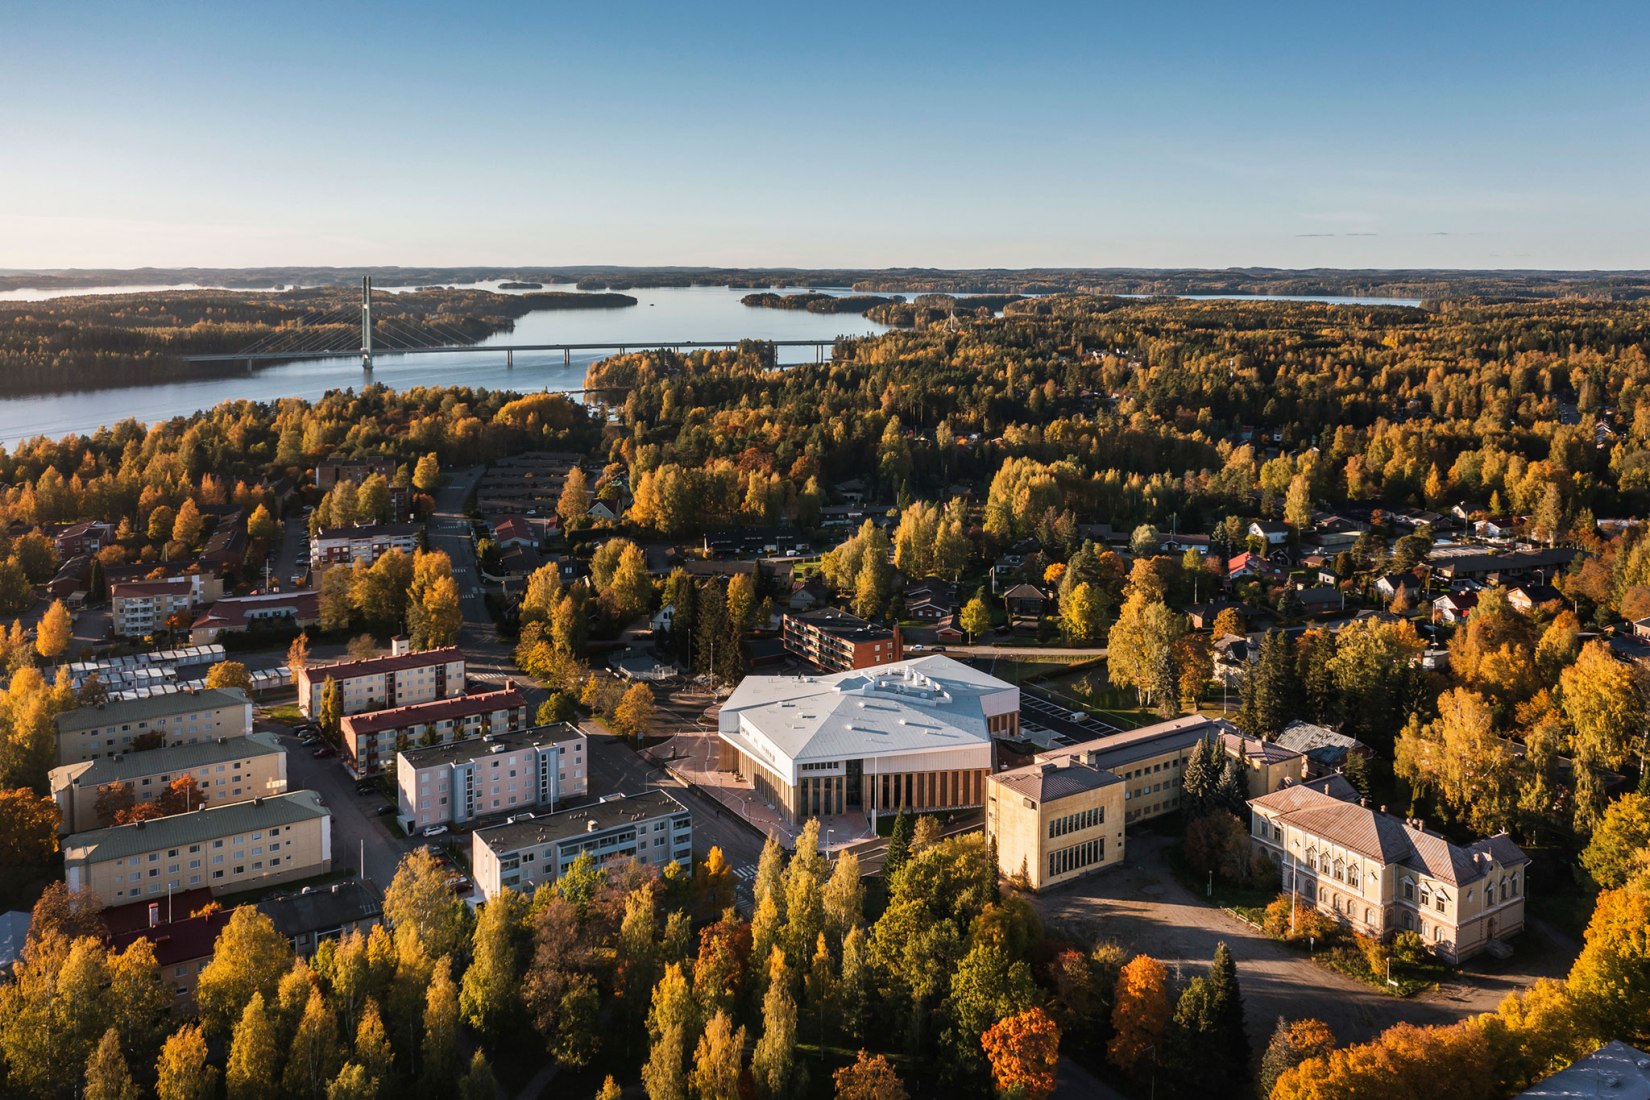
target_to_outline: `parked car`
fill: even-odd
[[[432,837],[442,835],[448,832],[448,826],[440,824],[425,826],[419,834],[425,837]]]
[[[377,788],[377,784],[369,779],[357,782],[355,789],[358,794],[366,794],[373,793]]]
[[[312,757],[319,759],[335,757],[338,751],[330,746],[323,745],[312,752]]]
[[[396,812],[396,807],[391,804],[382,804],[374,812],[375,816],[388,816]]]

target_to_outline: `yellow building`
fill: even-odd
[[[188,690],[138,698],[114,700],[65,712],[54,718],[57,741],[57,763],[66,764],[102,758],[153,742],[155,747],[172,746],[247,735],[253,730],[252,702],[238,687],[193,691]]]
[[[1062,883],[1122,860],[1124,853],[1123,779],[1094,763],[1097,753],[1067,755],[1055,762],[1037,763],[991,775],[986,793],[986,835],[995,841],[1000,869],[1012,877],[1021,875],[1033,891]]]
[[[101,828],[95,808],[101,789],[122,783],[131,789],[134,803],[154,802],[174,780],[186,776],[194,777],[207,805],[219,805],[283,793],[287,787],[286,753],[273,733],[255,732],[243,736],[222,738],[136,752],[128,752],[53,768],[49,777],[52,794],[60,810],[60,835]]]
[[[1226,756],[1236,759],[1244,769],[1249,799],[1258,798],[1282,789],[1286,784],[1303,780],[1307,775],[1308,758],[1301,753],[1283,747],[1275,743],[1244,735],[1235,731],[1220,733],[1220,744]]]
[[[1416,931],[1433,951],[1452,963],[1483,952],[1502,953],[1505,939],[1523,930],[1529,857],[1503,833],[1462,848],[1423,828],[1419,821],[1403,820],[1321,791],[1315,783],[1290,786],[1250,802],[1252,839],[1255,849],[1277,863],[1283,890],[1356,931],[1382,938],[1403,930]]]
[[[1059,884],[1122,860],[1126,825],[1180,810],[1184,769],[1202,741],[1232,736],[1241,742],[1230,722],[1193,715],[1037,754],[1032,765],[991,775],[987,795],[987,833],[997,840],[999,867],[1003,875],[1016,876],[1024,869],[1033,889]],[[1080,833],[1073,834],[1073,816],[1083,823]]]
[[[70,889],[91,889],[108,906],[165,898],[168,893],[204,887],[216,894],[233,893],[323,874],[331,868],[331,815],[315,792],[305,790],[72,835],[64,840],[65,879]]]

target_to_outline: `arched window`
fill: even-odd
[[[1373,925],[1374,921],[1372,908],[1366,907],[1364,911],[1364,920],[1366,924]]]
[[[1327,899],[1327,892],[1325,888],[1319,886],[1318,893],[1318,901],[1321,902]]]
[[[1406,930],[1413,930],[1414,924],[1413,915],[1406,910],[1403,915],[1403,925]]]
[[[1485,887],[1485,900],[1486,906],[1493,905],[1496,899],[1495,886],[1494,882],[1488,882]]]
[[[1347,882],[1354,888],[1358,888],[1360,881],[1360,869],[1355,863],[1347,866]]]
[[[1333,875],[1337,881],[1344,881],[1345,875],[1345,866],[1343,862],[1337,859],[1334,863],[1333,870]]]
[[[1407,877],[1402,880],[1403,897],[1407,900],[1414,900],[1415,896],[1415,881]]]
[[[1518,874],[1515,872],[1511,877],[1511,893],[1509,896],[1517,895],[1518,891]]]
[[[1336,913],[1339,913],[1341,908],[1339,894],[1337,894],[1332,896],[1331,900],[1332,908]]]
[[[1307,855],[1308,868],[1314,871],[1318,870],[1317,861],[1317,854],[1315,849],[1309,849]]]

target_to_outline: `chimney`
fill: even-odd
[[[599,824],[597,820],[593,819],[587,819],[587,832],[593,832],[598,830]]]
[[[1379,813],[1386,814],[1388,810],[1387,804],[1381,804],[1379,808]]]
[[[405,656],[411,653],[410,640],[407,636],[397,636],[391,639],[391,656]]]
[[[158,902],[150,902],[148,908],[148,926],[152,929],[158,927],[160,923],[160,907]]]
[[[1367,797],[1360,797],[1359,804],[1361,808],[1367,808],[1368,804]]]

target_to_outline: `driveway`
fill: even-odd
[[[1531,985],[1538,977],[1564,975],[1574,955],[1576,945],[1563,943],[1542,925],[1534,924],[1514,944],[1516,955],[1504,963],[1483,957],[1472,961],[1441,988],[1409,999],[1396,998],[1315,964],[1297,949],[1272,940],[1222,910],[1206,905],[1172,877],[1165,858],[1173,839],[1140,830],[1129,838],[1129,859],[1122,865],[1033,898],[1048,930],[1085,945],[1112,939],[1131,951],[1148,953],[1166,964],[1180,985],[1205,972],[1217,943],[1225,941],[1237,962],[1249,1033],[1258,1058],[1279,1018],[1317,1017],[1328,1023],[1341,1043],[1366,1041],[1394,1023],[1445,1024],[1492,1009],[1510,992]]]

